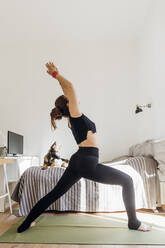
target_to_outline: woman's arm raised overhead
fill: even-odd
[[[69,111],[71,115],[71,116],[76,117],[77,117],[81,115],[81,113],[78,100],[76,93],[76,91],[73,84],[69,82],[69,81],[59,74],[58,73],[56,77],[60,84],[63,90],[64,94],[69,100]],[[68,86],[65,86],[66,85]]]
[[[50,62],[46,64],[46,66],[48,69],[47,73],[56,78],[59,82],[61,86],[65,96],[68,98],[69,102],[69,111],[72,117],[77,117],[81,115],[82,114],[79,107],[79,103],[77,97],[75,89],[72,83],[66,79],[61,75],[60,75],[58,70],[56,66],[51,62]]]

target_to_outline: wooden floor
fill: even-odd
[[[103,248],[109,248],[107,247],[114,248],[156,248],[165,247],[165,246],[160,246],[140,245],[69,245],[43,244],[22,244],[12,243],[14,244],[8,243],[1,243],[0,246],[0,248],[27,248],[25,247],[32,248],[78,248]],[[17,222],[21,217],[17,217],[15,214],[18,210],[18,205],[17,203],[13,205],[13,213],[11,216],[9,209],[4,213],[0,213],[0,235],[7,231],[13,223]],[[153,213],[153,211],[152,210],[148,210],[147,213],[155,214],[161,215],[165,217],[165,205],[163,205],[163,211],[162,211],[158,213]],[[75,215],[75,213],[58,213],[58,215]],[[41,215],[55,215],[55,213],[45,213]],[[146,212],[146,210],[140,209],[142,210],[137,210],[137,212]],[[76,213],[76,215],[83,215],[86,213]],[[96,215],[99,215],[99,213],[96,213]]]

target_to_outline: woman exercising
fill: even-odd
[[[152,227],[145,224],[137,219],[135,205],[135,195],[133,181],[129,175],[117,169],[98,163],[99,157],[99,151],[96,133],[96,128],[95,123],[88,118],[85,114],[80,111],[79,103],[76,94],[73,84],[63,77],[59,72],[56,66],[51,62],[46,64],[48,74],[57,79],[62,88],[64,94],[58,97],[55,102],[55,108],[53,108],[50,114],[51,118],[51,124],[54,129],[56,129],[55,120],[59,120],[63,117],[67,118],[68,122],[68,126],[71,130],[76,141],[79,147],[78,149],[71,157],[68,165],[60,179],[54,188],[37,202],[21,225],[18,227],[17,232],[21,233],[36,223],[33,221],[40,215],[54,202],[64,194],[82,177],[87,179],[106,184],[118,185],[122,186],[122,194],[128,218],[128,228],[141,231],[149,231]]]

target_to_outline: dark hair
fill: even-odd
[[[69,101],[67,97],[63,95],[59,96],[55,101],[55,108],[53,108],[50,114],[51,118],[51,127],[55,129],[57,128],[55,121],[55,120],[59,120],[63,118],[61,117],[66,117],[70,116],[70,114],[68,106],[66,105]]]

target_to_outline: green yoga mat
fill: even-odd
[[[22,217],[18,222],[13,224],[10,229],[0,236],[0,243],[34,243],[47,244],[51,243],[56,244],[130,244],[142,244],[161,245],[165,245],[165,228],[157,228],[153,226],[152,230],[148,232],[144,232],[133,230],[128,229],[126,221],[121,221],[116,218],[112,217],[94,216],[89,215],[87,216],[63,216],[39,216],[36,220],[36,225],[28,229],[22,233],[17,233],[17,228],[22,222],[26,217]]]

